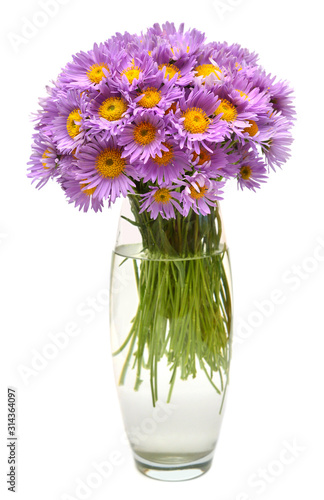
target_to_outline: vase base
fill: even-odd
[[[180,459],[178,463],[159,463],[148,460],[134,453],[135,464],[140,472],[150,478],[162,481],[184,481],[197,478],[205,473],[210,469],[212,462],[213,454],[210,454],[197,460],[190,462],[180,463]]]

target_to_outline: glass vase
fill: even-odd
[[[209,215],[203,216],[191,211],[186,218],[178,214],[175,219],[165,220],[160,215],[153,221],[147,212],[140,213],[140,197],[132,194],[124,202],[120,219],[117,240],[112,260],[110,292],[110,323],[114,368],[122,414],[127,435],[132,448],[137,468],[146,475],[156,479],[173,481],[191,479],[199,476],[210,468],[222,421],[229,378],[232,332],[232,304],[229,253],[226,245],[219,206],[212,208]]]

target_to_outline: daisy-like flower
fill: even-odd
[[[158,70],[162,73],[164,84],[171,80],[176,85],[183,87],[185,87],[191,84],[194,76],[194,72],[193,69],[196,59],[192,56],[188,58],[182,59],[175,61],[171,46],[165,45],[159,45],[153,53],[152,56],[158,65]]]
[[[73,151],[72,154],[68,155],[63,155],[60,157],[59,166],[58,165],[60,178],[59,177],[58,182],[60,182],[64,180],[70,180],[75,179],[77,174],[79,171],[77,164],[77,159]]]
[[[102,134],[103,137],[107,137],[121,133],[124,126],[131,121],[129,103],[122,94],[112,89],[105,84],[98,87],[100,91],[89,95],[89,107],[88,112],[89,118],[87,121],[87,130],[86,135],[91,137],[105,131],[106,133]]]
[[[215,61],[211,58],[207,59],[208,58],[203,58],[194,68],[195,75],[195,79],[198,84],[205,84],[206,81],[211,84],[215,83],[220,81],[223,74],[221,69]]]
[[[182,214],[182,210],[179,202],[181,198],[181,194],[175,190],[177,188],[168,184],[162,184],[159,186],[150,186],[150,191],[146,193],[141,196],[142,200],[140,213],[145,211],[149,212],[152,219],[156,219],[160,214],[163,219],[176,218],[175,209]]]
[[[221,120],[219,116],[211,117],[214,114],[218,104],[218,97],[208,90],[196,88],[191,91],[189,95],[185,96],[180,99],[180,110],[176,112],[174,121],[175,131],[174,138],[178,140],[181,148],[187,146],[189,150],[193,150],[199,155],[201,146],[210,151],[210,148],[207,144],[221,142],[224,138],[228,130],[227,123]]]
[[[201,53],[194,68],[195,72],[195,76],[194,80],[196,84],[200,86],[208,84],[210,88],[222,86],[226,84],[232,84],[234,78],[238,75],[242,76],[243,68],[244,68],[245,77],[249,67],[250,66],[246,66],[246,62],[242,60],[239,62],[238,58],[223,48],[219,50],[212,44],[208,44]]]
[[[157,181],[159,185],[163,183],[169,184],[177,180],[185,171],[188,167],[189,161],[188,155],[182,150],[180,148],[178,144],[170,138],[167,138],[163,145],[165,149],[153,157],[150,157],[148,161],[141,170],[141,175],[143,182],[153,181],[152,182]]]
[[[238,73],[236,77],[234,77],[231,83],[232,90],[228,92],[228,96],[229,100],[235,104],[243,102],[245,105],[245,110],[254,114],[266,114],[272,111],[272,106],[270,102],[270,96],[266,91],[262,91],[258,88],[254,86],[254,83],[249,81],[245,76]]]
[[[77,88],[80,92],[88,89],[95,88],[111,74],[112,60],[107,48],[102,44],[99,45],[95,44],[92,51],[86,52],[81,52],[73,56],[73,62],[68,63],[59,77],[59,83],[66,88]]]
[[[73,179],[69,179],[67,180],[63,180],[61,184],[69,203],[74,203],[74,206],[85,212],[87,212],[89,208],[92,208],[95,212],[102,211],[103,205],[103,201],[100,199],[93,196],[96,190],[96,187],[89,189],[86,182]]]
[[[28,163],[30,166],[28,169],[28,177],[32,179],[32,183],[37,182],[36,187],[41,188],[47,183],[49,179],[58,175],[58,170],[59,156],[54,144],[50,141],[48,137],[42,134],[38,134],[34,136],[34,142],[32,148],[32,154]]]
[[[218,143],[215,148],[208,152],[205,148],[201,147],[198,155],[194,150],[191,155],[190,162],[194,167],[195,171],[199,172],[204,173],[212,178],[216,178],[221,177],[227,178],[231,177],[231,169],[229,168],[228,155],[225,148]]]
[[[184,22],[180,24],[179,28],[175,27],[174,23],[166,22],[161,26],[157,23],[154,24],[153,27],[148,30],[148,36],[154,35],[158,37],[163,38],[176,48],[183,48],[185,53],[194,52],[200,50],[206,38],[205,34],[195,29],[189,30],[185,32],[185,27]]]
[[[259,68],[255,67],[250,79],[254,86],[265,92],[269,95],[270,102],[275,112],[279,112],[288,119],[292,121],[295,120],[296,114],[295,108],[293,104],[293,91],[287,82],[283,81],[275,82],[276,78],[267,73],[264,70],[260,73]]]
[[[117,143],[116,139],[112,137],[107,141],[95,137],[92,141],[79,150],[78,157],[78,165],[80,170],[77,176],[78,180],[84,185],[83,191],[95,189],[92,195],[100,200],[105,199],[109,199],[109,204],[114,203],[117,198],[121,196],[126,197],[128,193],[133,193],[133,189],[135,185],[129,176],[136,179],[137,175],[134,169],[123,156],[123,150]]]
[[[194,68],[195,78],[195,82],[201,85],[208,83],[212,86],[215,84],[220,84],[220,82],[223,82],[228,70],[228,66],[223,65],[225,61],[223,59],[217,60],[218,55],[218,51],[208,45],[201,52],[198,58]]]
[[[133,56],[138,51],[137,49],[142,45],[141,41],[143,37],[135,34],[131,34],[127,32],[123,33],[125,34],[117,33],[114,35],[103,44],[111,55],[112,60],[116,60],[122,53],[123,56],[126,52]]]
[[[195,29],[188,31],[184,33],[180,31],[169,35],[169,43],[171,44],[171,48],[173,56],[172,59],[176,61],[179,66],[184,62],[189,60],[193,62],[195,57],[196,59],[202,51],[203,44],[206,38],[205,34]]]
[[[242,149],[241,154],[241,160],[239,165],[238,178],[238,186],[242,189],[247,188],[254,191],[258,188],[260,188],[260,183],[266,182],[267,178],[267,169],[265,164],[263,160],[256,155],[255,151],[251,150]]]
[[[146,88],[144,87],[133,96],[134,117],[138,114],[142,115],[150,111],[162,117],[167,109],[177,100],[182,96],[182,91],[179,87],[175,86],[172,80],[164,82],[163,75],[160,71],[156,76],[156,77],[151,86]]]
[[[147,53],[143,53],[132,58],[126,52],[118,63],[116,75],[112,82],[118,91],[130,92],[133,91],[139,87],[148,86],[153,82],[158,71],[156,63]]]
[[[290,157],[290,147],[293,141],[293,139],[290,130],[291,122],[284,117],[279,114],[274,118],[274,132],[271,138],[267,142],[262,144],[262,150],[266,157],[268,164],[274,171],[276,166],[281,167]]]
[[[144,116],[138,116],[133,120],[132,124],[127,125],[124,129],[123,132],[118,141],[119,145],[124,147],[123,158],[129,157],[130,162],[142,161],[146,164],[150,157],[154,157],[162,151],[166,151],[166,149],[162,143],[165,139],[165,123],[158,116],[148,113]]]
[[[292,121],[296,119],[296,114],[295,107],[293,104],[293,91],[287,82],[280,81],[271,86],[270,91],[270,101],[273,107],[276,112],[281,112],[283,116]]]
[[[248,143],[256,150],[258,146],[267,146],[269,140],[274,136],[276,129],[276,122],[274,118],[274,113],[269,112],[265,115],[263,114],[254,116],[253,119],[246,120],[246,124],[245,128],[240,130],[240,135],[237,140],[243,145]]]
[[[229,64],[233,59],[236,64],[236,66],[239,70],[249,65],[257,65],[258,55],[253,52],[252,53],[247,49],[242,47],[238,44],[234,44],[230,45],[226,42],[212,42],[205,46],[205,52],[217,62],[221,66],[229,66]]]
[[[166,23],[162,24],[162,28],[159,23],[155,23],[152,27],[148,29],[148,36],[150,36],[154,35],[160,38],[164,38],[164,39],[169,41],[170,40],[170,36],[177,34],[182,35],[184,32],[184,27],[185,27],[184,23],[181,23],[178,29],[176,28],[174,23],[171,23],[167,21]]]
[[[256,119],[256,113],[249,108],[249,100],[237,90],[232,88],[232,86],[223,85],[222,87],[218,87],[215,91],[219,99],[217,106],[214,111],[215,115],[220,118],[223,122],[227,124],[227,137],[234,133],[239,137],[243,137],[244,130],[250,125],[246,121]]]
[[[59,98],[58,95],[58,89],[55,85],[54,87],[47,86],[46,89],[49,95],[47,97],[39,99],[39,105],[41,109],[34,114],[33,118],[33,122],[35,122],[35,129],[43,134],[47,135],[49,137],[53,136],[53,132],[52,127],[54,118],[58,117],[58,112],[57,103]]]
[[[68,90],[66,96],[61,96],[61,97],[57,105],[58,111],[58,116],[54,118],[52,126],[54,139],[57,143],[58,149],[63,153],[70,153],[73,149],[78,149],[84,140],[84,130],[82,116],[85,116],[88,103],[84,94],[80,95],[77,90]]]
[[[206,175],[201,173],[196,172],[192,177],[187,176],[183,182],[185,187],[181,194],[181,199],[183,206],[183,215],[187,216],[191,208],[196,214],[206,215],[210,213],[210,206],[215,207],[217,200],[222,199],[222,192],[221,190],[225,183],[223,182],[212,180]]]

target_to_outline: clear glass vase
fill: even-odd
[[[166,220],[159,217],[153,221],[146,212],[140,214],[139,195],[131,195],[125,200],[121,214],[116,245],[112,261],[110,313],[111,338],[114,361],[114,368],[125,429],[139,470],[152,478],[171,481],[190,479],[200,476],[210,468],[214,451],[219,435],[229,377],[232,333],[232,306],[229,256],[224,235],[219,207],[213,208],[208,216],[197,215],[192,210],[186,218],[177,215],[176,219]]]

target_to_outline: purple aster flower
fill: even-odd
[[[162,143],[165,139],[165,124],[158,116],[148,113],[144,116],[139,116],[135,117],[133,123],[126,126],[120,136],[118,141],[119,145],[124,147],[123,158],[129,157],[131,164],[135,161],[142,161],[146,163],[150,157],[154,157],[159,153],[165,149]]]
[[[169,81],[165,81],[162,72],[159,72],[156,76],[150,87],[143,87],[132,96],[133,100],[134,116],[138,114],[142,115],[150,111],[162,117],[164,116],[166,110],[177,100],[182,96],[182,90],[177,86],[175,86],[173,80]]]
[[[150,36],[155,35],[155,36],[169,40],[169,37],[176,34],[183,35],[184,31],[184,23],[181,23],[178,29],[176,28],[174,23],[166,22],[161,27],[160,24],[156,23],[152,27],[148,29],[148,35]]]
[[[185,187],[181,194],[181,199],[183,206],[183,215],[187,216],[191,208],[196,214],[206,215],[210,213],[210,206],[215,207],[217,200],[222,200],[222,192],[221,190],[225,183],[213,180],[211,180],[206,174],[195,172],[193,176],[185,177],[183,184]]]
[[[201,52],[203,47],[204,42],[206,38],[205,34],[195,29],[193,29],[183,33],[179,32],[169,35],[169,42],[172,48],[172,59],[176,61],[179,67],[187,61],[193,63]]]
[[[218,177],[222,177],[227,178],[232,177],[231,173],[231,169],[229,167],[228,153],[225,147],[223,147],[218,143],[215,148],[211,148],[211,151],[207,151],[205,148],[201,147],[198,155],[195,151],[191,153],[191,163],[194,167],[194,171],[203,173],[211,178],[217,179]]]
[[[67,155],[63,155],[60,157],[59,168],[59,173],[60,177],[58,178],[58,182],[61,182],[63,180],[69,180],[76,179],[77,175],[79,171],[77,158],[74,153]]]
[[[293,104],[293,90],[287,82],[279,81],[270,87],[270,101],[273,107],[276,112],[280,112],[285,117],[290,120],[296,120],[296,112],[295,107]]]
[[[193,68],[196,60],[193,56],[175,61],[171,46],[163,45],[159,45],[152,54],[152,58],[158,63],[158,69],[162,74],[164,83],[165,83],[171,80],[175,84],[182,87],[185,87],[191,84],[194,76]]]
[[[74,203],[75,207],[79,207],[79,211],[83,210],[86,213],[90,207],[96,212],[102,211],[103,201],[93,196],[96,190],[96,188],[89,189],[86,183],[75,179],[74,180],[68,179],[70,180],[64,180],[61,184],[69,203]]]
[[[84,95],[80,96],[76,90],[68,90],[66,96],[60,96],[60,99],[57,104],[58,112],[58,116],[54,118],[52,126],[53,130],[53,135],[58,148],[63,153],[70,153],[72,150],[77,149],[81,146],[84,140],[84,131],[83,116],[86,116],[86,110],[88,103]]]
[[[221,80],[223,82],[224,77],[226,74],[224,67],[220,68],[220,66],[210,57],[201,57],[199,63],[196,64],[194,68],[194,75],[195,73],[194,81],[196,85],[200,86],[205,85],[206,82],[211,87],[215,85],[215,84],[219,84]]]
[[[210,151],[210,148],[207,144],[221,142],[224,138],[228,130],[227,124],[217,116],[211,118],[217,108],[218,102],[218,97],[208,90],[204,89],[195,88],[188,95],[181,98],[179,103],[181,112],[175,113],[173,122],[175,129],[174,139],[178,140],[181,148],[187,146],[189,150],[194,150],[198,155],[200,151],[201,146]]]
[[[141,175],[143,182],[153,181],[152,182],[157,181],[159,185],[163,183],[169,184],[180,178],[189,166],[189,159],[187,153],[180,149],[178,143],[169,138],[167,138],[166,142],[162,142],[165,149],[153,157],[150,157],[147,163],[141,168]]]
[[[211,57],[221,66],[228,66],[230,61],[234,60],[238,67],[244,67],[248,65],[257,65],[258,55],[252,51],[252,53],[247,49],[243,48],[238,44],[234,44],[230,45],[226,42],[213,42],[206,45],[205,50],[207,53],[209,50],[209,57]]]
[[[293,91],[287,82],[281,81],[275,83],[275,77],[267,74],[265,71],[260,71],[259,68],[254,68],[254,72],[250,78],[254,86],[265,92],[269,95],[270,102],[275,112],[279,112],[289,120],[295,120],[296,114],[295,108],[293,104]]]
[[[85,190],[91,190],[95,188],[92,196],[100,200],[109,198],[109,203],[114,203],[117,198],[121,196],[126,197],[128,193],[133,193],[134,182],[128,177],[131,176],[136,179],[137,175],[134,169],[123,156],[123,151],[117,143],[116,139],[112,137],[108,140],[103,140],[99,138],[93,138],[93,141],[81,148],[78,154],[78,161],[79,171],[78,178],[82,183],[86,185]]]
[[[48,137],[40,133],[34,136],[34,142],[32,148],[32,154],[28,163],[30,166],[28,169],[28,177],[32,179],[32,183],[38,181],[36,187],[41,188],[47,183],[49,179],[58,175],[58,170],[59,156],[54,144],[50,141]]]
[[[153,58],[154,61],[156,61],[154,55],[158,46],[164,45],[167,46],[169,45],[167,41],[162,39],[158,36],[152,33],[151,34],[149,29],[147,32],[143,34],[140,38],[139,43],[132,44],[133,52],[134,56],[144,53],[149,54],[149,56]]]
[[[245,110],[252,113],[257,114],[266,114],[272,112],[272,107],[270,101],[270,97],[267,91],[260,91],[260,89],[254,86],[254,83],[249,81],[245,76],[238,73],[237,77],[234,77],[231,83],[232,89],[228,94],[228,98],[236,105],[242,102],[245,104]]]
[[[234,133],[239,137],[243,137],[245,130],[249,125],[247,121],[256,119],[256,113],[249,108],[249,103],[248,99],[241,95],[240,92],[234,89],[230,86],[225,85],[214,90],[219,98],[218,104],[214,112],[221,120],[227,124],[227,137]]]
[[[130,92],[142,86],[149,86],[153,82],[158,71],[157,65],[151,56],[146,53],[142,53],[134,57],[130,57],[129,53],[125,53],[118,63],[117,68],[116,76],[113,78],[112,85],[115,85],[117,90],[120,91]]]
[[[89,102],[87,126],[87,130],[86,135],[91,137],[100,133],[103,132],[102,136],[107,137],[120,134],[126,124],[130,123],[131,119],[129,103],[126,99],[123,94],[111,89],[108,85],[104,84],[105,85],[99,85],[98,91],[89,95]]]
[[[79,92],[89,89],[97,87],[100,82],[107,79],[110,74],[111,76],[112,61],[111,56],[106,47],[102,44],[99,45],[95,44],[93,50],[86,52],[81,52],[73,56],[73,62],[68,63],[59,77],[60,84],[66,88],[76,88]]]
[[[49,137],[53,136],[53,131],[52,127],[54,118],[58,116],[57,102],[58,100],[58,88],[54,86],[54,87],[47,86],[46,89],[49,95],[47,97],[39,99],[39,105],[41,109],[36,112],[33,117],[33,120],[36,124],[34,129],[48,136]]]
[[[257,115],[252,118],[245,121],[245,128],[239,130],[238,141],[243,145],[248,142],[256,151],[258,146],[268,145],[267,144],[275,132],[276,123],[273,118],[273,114],[269,112],[268,114],[264,115]]]
[[[156,219],[160,215],[165,219],[175,218],[176,216],[174,208],[182,214],[182,210],[179,204],[181,198],[181,194],[176,191],[175,192],[175,188],[168,184],[162,184],[159,186],[150,186],[150,190],[148,193],[141,195],[142,201],[140,213],[147,211],[150,215],[152,219]]]
[[[276,166],[281,167],[290,157],[290,147],[293,141],[293,139],[290,130],[291,122],[284,117],[279,114],[274,118],[274,132],[271,138],[267,142],[262,144],[262,150],[266,157],[268,164],[274,171]]]
[[[123,56],[126,52],[133,57],[138,50],[138,47],[142,46],[141,40],[143,38],[135,34],[131,34],[127,32],[123,33],[125,34],[117,33],[111,37],[111,38],[104,42],[104,46],[106,47],[108,51],[111,55],[112,60],[116,60],[122,53]]]
[[[177,30],[174,24],[168,22],[160,26],[159,24],[155,24],[152,28],[148,30],[148,35],[164,39],[170,46],[172,50],[172,59],[178,60],[184,57],[190,57],[191,55],[201,51],[203,45],[206,38],[205,34],[195,29],[189,30],[185,32],[183,22]]]
[[[241,160],[239,165],[238,180],[238,186],[242,189],[247,188],[251,190],[255,191],[256,188],[260,188],[260,183],[266,182],[267,178],[267,169],[265,164],[263,160],[257,156],[255,152],[247,149],[242,149],[240,152],[241,156]]]

